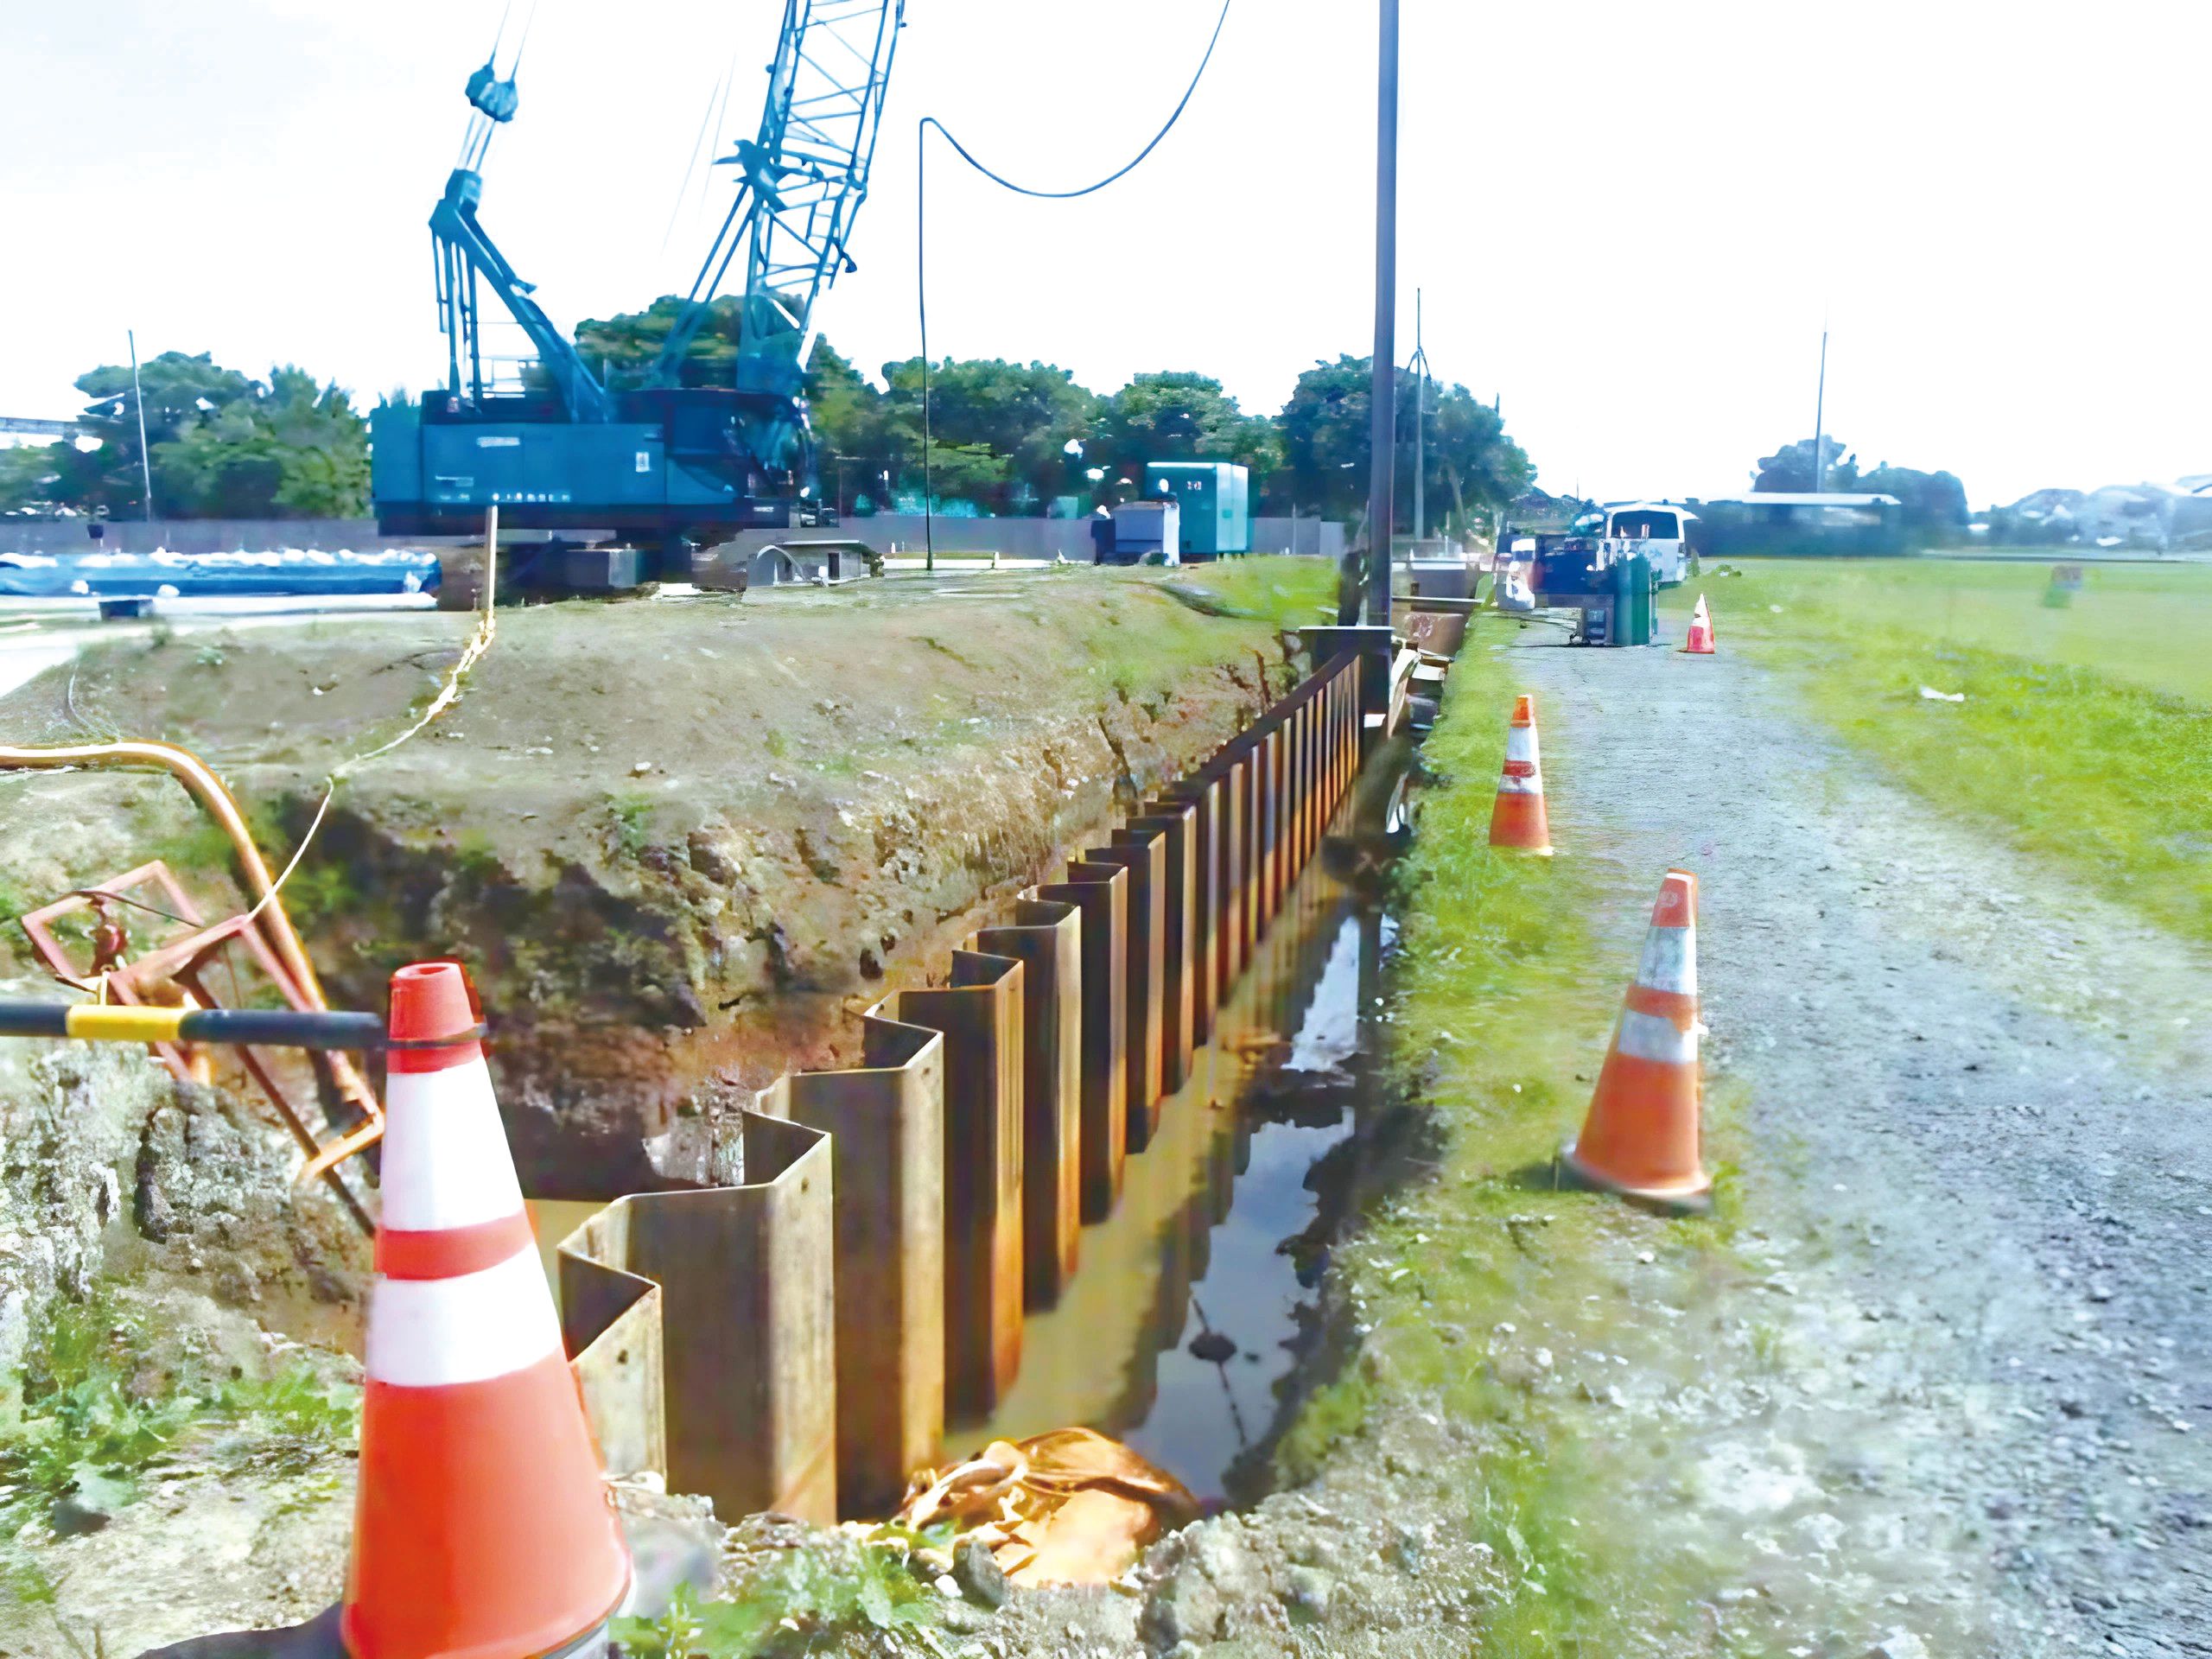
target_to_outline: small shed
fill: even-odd
[[[1152,561],[1174,566],[1180,563],[1180,513],[1178,502],[1173,497],[1120,504],[1113,509],[1112,563],[1134,564]]]

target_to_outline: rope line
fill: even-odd
[[[287,864],[245,917],[248,923],[256,919],[276,898],[309,849],[325,820],[341,779],[360,766],[394,751],[421,733],[458,699],[465,677],[490,648],[496,633],[495,609],[497,570],[496,516],[488,532],[484,583],[484,608],[471,636],[437,695],[419,718],[394,739],[342,762],[327,775],[325,796]]]

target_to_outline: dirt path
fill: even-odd
[[[1554,833],[1567,855],[1605,860],[1624,901],[1605,924],[1631,962],[1647,897],[1670,861],[1698,871],[1712,1154],[1740,1166],[1743,1281],[1709,1287],[1709,1311],[1740,1363],[1666,1400],[1663,1409],[1694,1420],[1703,1459],[1676,1483],[1720,1560],[1744,1563],[1746,1597],[1772,1601],[1775,1634],[1802,1627],[1808,1604],[1878,1599],[1937,1654],[2212,1654],[2212,960],[1886,785],[1877,765],[1840,747],[1796,708],[1788,683],[1743,657],[1566,651],[1531,629],[1514,658],[1540,696]]]

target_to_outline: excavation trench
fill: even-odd
[[[1130,1160],[1120,1204],[1106,1220],[1083,1229],[1080,1269],[1058,1306],[1029,1314],[1019,1378],[989,1416],[949,1427],[950,1452],[1081,1424],[1113,1434],[1179,1478],[1202,1501],[1247,1502],[1264,1491],[1277,1416],[1313,1331],[1319,1282],[1377,1104],[1370,1058],[1382,954],[1392,926],[1376,897],[1338,877],[1377,836],[1361,832],[1363,803],[1385,798],[1402,758],[1375,766],[1284,903],[1181,1088],[1166,1102],[1151,1145]]]
[[[1374,876],[1389,855],[1409,750],[1393,741],[1363,767],[1281,898],[1192,1055],[1185,1081],[1162,1099],[1148,1141],[1127,1156],[1120,1195],[1108,1212],[1080,1228],[1073,1274],[1047,1306],[1032,1302],[1018,1325],[1018,1362],[987,1411],[948,1399],[941,1447],[949,1457],[1065,1427],[1087,1426],[1120,1439],[1183,1482],[1203,1503],[1246,1503],[1268,1489],[1271,1447],[1316,1340],[1320,1279],[1380,1113],[1370,1063],[1382,956],[1392,929]],[[541,1249],[559,1293],[558,1247],[605,1208],[596,1202],[553,1198],[532,1201]],[[670,1385],[667,1431],[671,1446],[684,1437],[677,1387]]]

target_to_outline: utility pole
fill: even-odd
[[[1375,334],[1372,352],[1370,498],[1369,513],[1370,551],[1366,611],[1368,626],[1387,626],[1390,622],[1395,473],[1395,327],[1399,16],[1399,0],[1380,0],[1377,124],[1376,296]]]
[[[1413,494],[1414,537],[1417,543],[1425,538],[1425,419],[1426,387],[1429,367],[1422,341],[1422,289],[1416,288],[1416,349],[1411,363],[1415,371],[1416,412]]]
[[[141,450],[144,518],[149,524],[154,519],[154,507],[150,476],[150,466],[138,365],[135,346],[135,330],[127,330],[126,334],[130,357],[134,399]]]
[[[1814,446],[1814,472],[1813,493],[1824,493],[1824,406],[1825,361],[1828,340],[1828,331],[1824,327],[1821,341],[1819,377],[1816,396],[1816,415]]]

